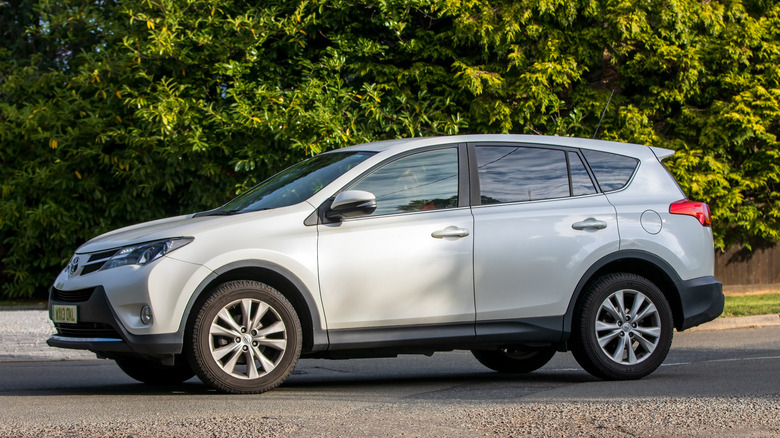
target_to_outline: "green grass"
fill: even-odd
[[[746,316],[772,314],[780,314],[780,293],[775,294],[755,295],[726,297],[724,311],[722,317]]]

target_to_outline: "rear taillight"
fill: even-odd
[[[670,204],[669,211],[671,214],[686,215],[692,216],[698,220],[702,226],[709,227],[711,226],[711,220],[709,206],[705,203],[692,201],[685,199]]]

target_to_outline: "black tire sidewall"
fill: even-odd
[[[604,276],[599,279],[589,288],[575,315],[572,351],[579,364],[596,377],[612,380],[625,380],[641,378],[655,371],[664,360],[671,346],[673,334],[673,318],[667,299],[657,286],[645,278],[634,274],[619,273]],[[602,303],[614,292],[625,289],[635,290],[645,295],[655,306],[659,315],[661,332],[656,348],[647,358],[636,364],[630,365],[616,363],[602,351],[595,334],[596,317]]]
[[[302,341],[301,326],[296,312],[288,300],[275,289],[263,283],[252,281],[232,281],[224,284],[215,289],[203,303],[192,322],[187,337],[189,341],[188,358],[192,368],[201,380],[221,391],[232,393],[261,393],[277,387],[288,377],[300,357]],[[244,298],[257,299],[269,305],[280,317],[285,326],[287,345],[280,361],[272,371],[261,377],[249,380],[241,379],[231,376],[221,369],[211,356],[210,345],[210,325],[220,310],[230,303]]]

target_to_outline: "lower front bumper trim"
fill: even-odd
[[[47,344],[52,347],[72,349],[89,350],[94,352],[103,351],[126,352],[132,351],[122,339],[108,338],[67,337],[58,335],[53,335],[47,340]]]
[[[122,339],[95,337],[71,337],[54,334],[47,340],[47,344],[52,347],[87,350],[97,353],[127,353],[154,356],[182,353],[182,333],[178,333],[151,335],[129,335],[129,342]]]

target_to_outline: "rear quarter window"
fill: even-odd
[[[593,172],[600,187],[603,192],[613,191],[621,189],[626,186],[636,170],[640,161],[634,158],[610,153],[588,150],[582,150],[584,156]]]

